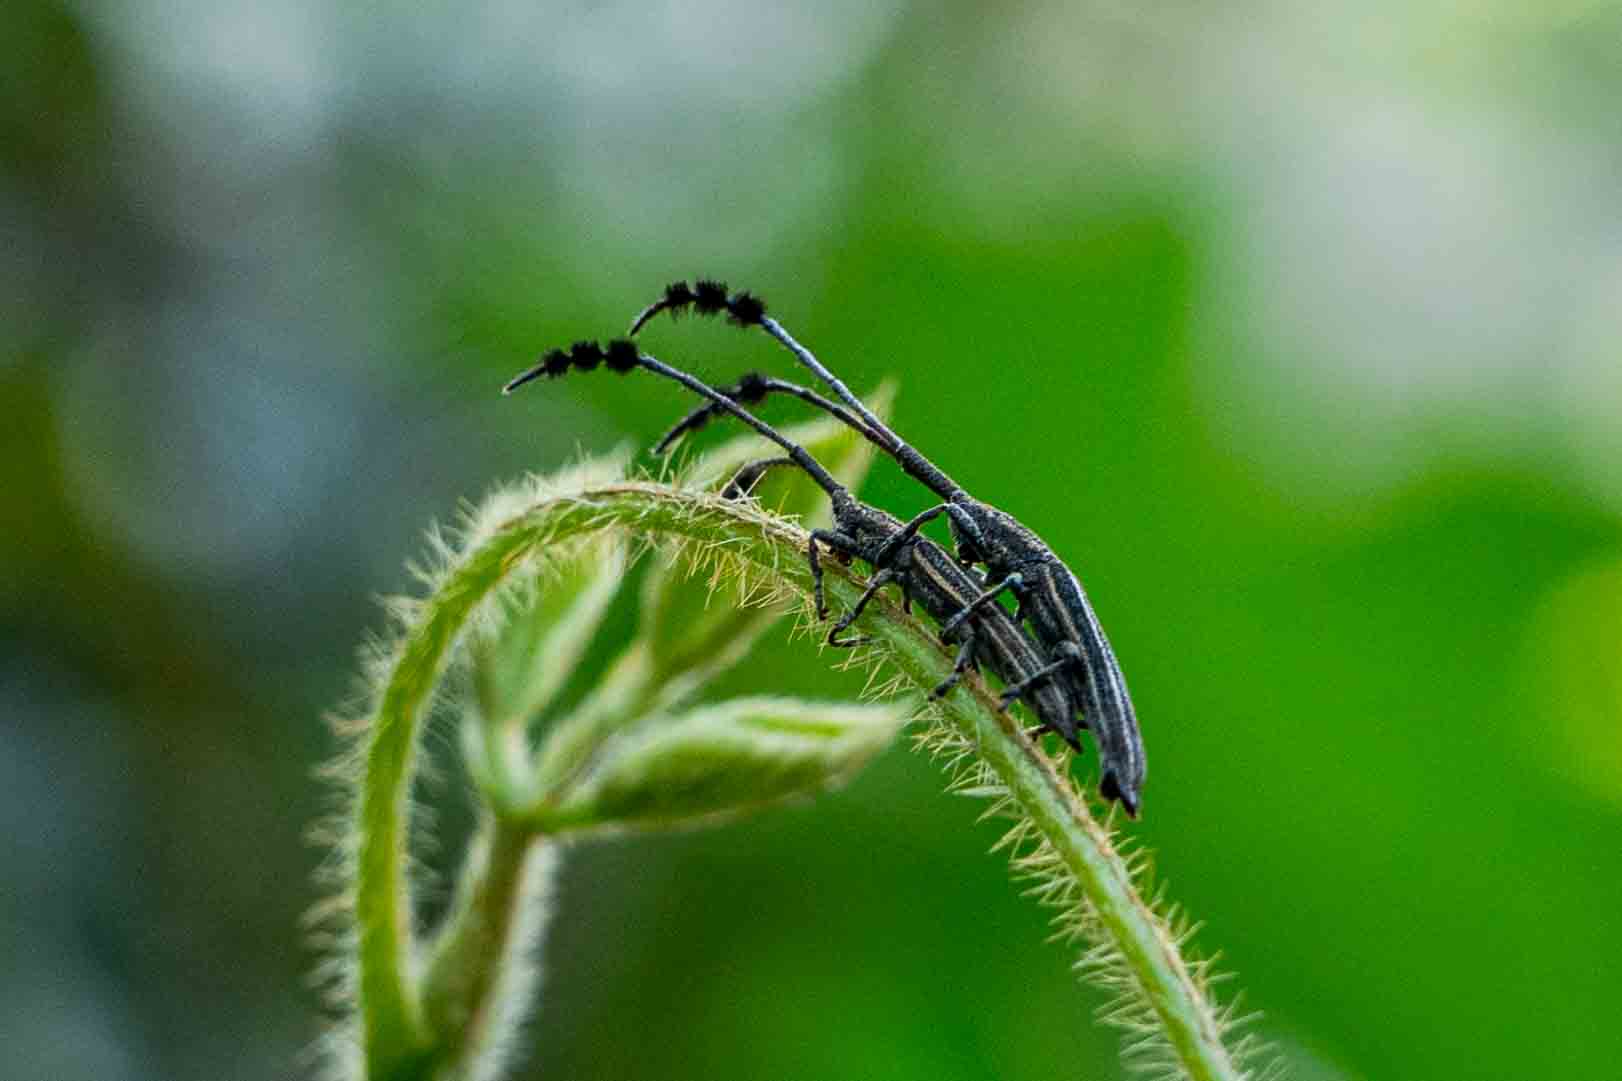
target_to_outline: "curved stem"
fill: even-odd
[[[965,711],[981,754],[1079,885],[1090,906],[1092,915],[1107,933],[1157,1016],[1160,1028],[1187,1077],[1200,1081],[1238,1081],[1245,1076],[1222,1042],[1223,1021],[1179,950],[1177,933],[1138,893],[1129,869],[1111,841],[1110,836],[1047,757],[1003,714],[984,715],[980,710]]]
[[[403,859],[406,796],[416,735],[433,688],[459,635],[479,604],[535,550],[605,529],[710,545],[808,594],[810,582],[803,555],[806,534],[788,521],[713,495],[644,482],[621,482],[542,501],[512,518],[458,558],[429,597],[394,658],[371,729],[361,807],[361,839],[357,889],[364,1039],[369,1078],[404,1076],[433,1051],[417,986],[406,959],[411,956]],[[1070,884],[1080,891],[1093,926],[1107,938],[1131,996],[1164,1037],[1166,1049],[1183,1075],[1201,1081],[1238,1081],[1245,1075],[1222,1042],[1222,1016],[1211,1004],[1202,982],[1182,957],[1171,925],[1142,898],[1107,832],[1067,781],[979,680],[971,678],[938,705],[947,723],[979,753],[1007,796],[1024,813]],[[869,631],[887,650],[888,656],[920,689],[935,685],[951,664],[932,630],[888,601],[876,598],[870,607]],[[827,564],[828,588],[848,607],[861,589],[850,570]]]
[[[416,977],[405,866],[409,791],[421,723],[454,645],[477,605],[495,589],[514,568],[514,554],[526,541],[522,535],[499,535],[467,556],[424,602],[396,651],[367,731],[364,775],[359,796],[355,912],[359,943],[359,992],[366,1076],[375,1080],[420,1076],[431,1053],[431,1038],[424,1021]]]

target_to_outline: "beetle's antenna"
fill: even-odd
[[[662,296],[639,312],[628,329],[627,336],[632,338],[651,320],[662,312],[669,312],[674,319],[689,308],[702,316],[712,316],[725,312],[731,322],[741,327],[759,326],[783,345],[805,366],[831,387],[840,398],[860,415],[872,440],[893,451],[902,441],[808,350],[789,334],[781,324],[766,314],[766,306],[761,299],[746,291],[730,294],[725,283],[709,279],[699,279],[690,286],[685,280],[668,284]]]
[[[721,393],[736,402],[754,404],[761,402],[771,393],[787,393],[830,414],[869,440],[882,446],[869,429],[845,409],[808,388],[754,372],[745,375],[733,386],[720,388]],[[655,453],[665,453],[672,444],[686,434],[700,429],[725,410],[711,402],[691,411],[663,435],[654,448]]]
[[[851,390],[776,320],[767,314],[764,301],[747,291],[730,294],[725,284],[714,280],[700,280],[690,286],[684,281],[668,284],[662,297],[642,310],[633,321],[627,334],[634,336],[650,319],[667,310],[673,318],[689,308],[703,316],[726,312],[730,322],[741,327],[759,326],[793,355],[797,361],[824,382],[863,422],[852,427],[896,459],[905,470],[946,499],[955,499],[965,494],[956,482],[880,420]]]
[[[693,286],[682,280],[668,285],[660,299],[644,308],[633,321],[627,333],[627,337],[634,337],[647,322],[662,312],[669,311],[674,319],[690,306],[701,315],[714,315],[726,310],[739,325],[748,325],[764,313],[764,304],[745,293],[730,298],[726,284],[699,278]]]
[[[555,378],[573,369],[589,371],[603,364],[611,371],[622,374],[639,367],[679,383],[709,401],[717,410],[729,413],[781,448],[826,492],[835,499],[848,498],[848,492],[809,452],[723,394],[688,373],[639,350],[632,341],[621,339],[610,342],[606,348],[593,341],[576,342],[567,352],[560,349],[549,350],[535,365],[511,379],[503,388],[504,395],[543,375]]]

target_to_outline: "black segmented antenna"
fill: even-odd
[[[578,341],[566,352],[558,348],[547,351],[535,365],[511,379],[501,390],[505,395],[540,377],[557,378],[571,370],[590,371],[602,364],[615,373],[623,374],[639,367],[676,382],[708,400],[717,411],[729,413],[781,448],[831,497],[849,499],[848,491],[807,451],[746,410],[735,401],[686,372],[641,351],[629,339],[617,339],[604,346],[592,341]]]
[[[706,279],[690,285],[684,281],[669,284],[661,297],[638,313],[627,333],[634,337],[654,316],[668,311],[673,318],[690,309],[700,315],[727,314],[731,322],[741,327],[758,326],[772,337],[835,393],[863,422],[853,426],[868,439],[894,457],[904,470],[948,501],[964,497],[967,493],[947,474],[908,443],[882,421],[849,388],[767,312],[764,301],[747,291],[730,295],[724,282]]]
[[[720,393],[736,402],[757,404],[773,393],[787,393],[830,414],[869,440],[874,440],[871,432],[851,413],[808,388],[759,373],[748,373],[732,386],[720,388]],[[709,421],[726,411],[711,401],[691,411],[663,435],[654,448],[655,453],[664,454],[673,443],[688,433],[702,429]]]
[[[760,325],[765,315],[765,303],[747,291],[730,296],[725,283],[700,278],[691,287],[685,280],[669,284],[660,299],[649,305],[634,319],[627,333],[627,337],[634,337],[647,322],[662,312],[669,312],[674,319],[689,308],[705,316],[727,313],[731,321],[740,326]]]

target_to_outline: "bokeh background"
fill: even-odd
[[[612,333],[670,278],[707,273],[750,287],[857,387],[898,379],[897,424],[973,489],[1035,525],[1084,576],[1130,676],[1152,756],[1141,837],[1301,1079],[1622,1077],[1622,174],[1622,8],[1598,2],[1219,4],[803,2],[380,4],[8,0],[0,25],[0,1076],[51,1081],[300,1077],[317,1025],[298,919],[316,895],[304,830],[325,800],[312,768],[333,750],[320,716],[344,699],[377,595],[403,589],[424,528],[498,480],[653,434],[687,402],[650,380],[560,382],[505,401],[494,390],[541,346]],[[1119,1060],[1034,906],[1015,895],[972,804],[943,797],[936,768],[899,746],[844,792],[721,830],[582,847],[567,864],[529,1076],[553,1078],[1116,1078]],[[717,380],[788,362],[761,339],[687,322],[651,332],[659,350]],[[779,633],[716,692],[854,690]],[[916,487],[880,465],[866,492],[899,513],[926,505]]]

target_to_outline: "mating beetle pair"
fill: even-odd
[[[605,366],[621,373],[640,367],[680,383],[707,401],[681,420],[660,442],[660,449],[719,414],[733,415],[785,450],[788,456],[746,466],[730,487],[743,492],[767,469],[788,463],[803,469],[831,498],[836,529],[813,532],[808,552],[821,616],[825,618],[817,543],[872,564],[876,572],[861,600],[829,633],[830,644],[851,646],[856,641],[839,637],[879,588],[894,582],[941,624],[942,639],[960,646],[953,675],[934,692],[944,694],[970,665],[981,661],[1005,683],[1004,702],[1023,698],[1042,723],[1079,750],[1079,730],[1090,727],[1098,744],[1102,770],[1099,793],[1137,814],[1146,767],[1141,738],[1124,677],[1080,583],[1044,542],[1010,515],[977,500],[875,416],[831,371],[766,313],[764,303],[749,293],[730,294],[721,283],[673,284],[630,325],[633,336],[660,311],[724,314],[739,327],[761,327],[834,392],[848,410],[807,388],[756,374],[721,392],[619,339],[605,349],[591,342],[578,343],[567,353],[555,349],[506,386],[507,393],[535,377]],[[738,404],[759,401],[772,394],[789,394],[838,418],[889,455],[908,473],[944,500],[906,523],[857,501],[807,452]],[[945,514],[958,549],[956,560],[918,531],[925,523]],[[1017,622],[995,601],[1006,590],[1018,599]],[[983,563],[989,576],[983,581],[966,568]]]

